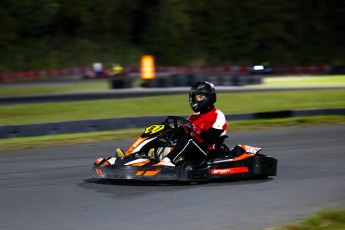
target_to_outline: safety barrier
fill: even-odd
[[[40,70],[20,71],[0,73],[0,82],[17,81],[32,79],[44,79],[70,77],[76,77],[74,76],[83,77],[88,71],[92,71],[90,67],[73,67],[71,68],[66,68],[46,70]],[[190,74],[211,74],[215,73],[240,74],[248,74],[252,72],[253,68],[252,66],[222,66],[200,67],[186,67],[164,66],[159,66],[155,68],[157,73],[164,73],[179,74],[183,73]],[[281,74],[324,74],[332,72],[332,67],[327,65],[317,65],[315,66],[297,66],[275,67],[270,67],[270,72]],[[127,67],[123,70],[129,74],[139,74],[140,70],[138,67]]]

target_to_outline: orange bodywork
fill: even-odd
[[[232,161],[239,161],[249,157],[255,154],[245,153],[243,154],[238,157],[232,159]]]
[[[125,155],[126,156],[130,155],[136,147],[137,147],[143,142],[148,139],[148,137],[144,137],[143,139],[143,137],[139,137],[129,148],[126,152]]]
[[[134,166],[139,167],[144,165],[152,161],[149,160],[148,158],[148,160],[136,163],[131,164],[131,166]]]
[[[101,169],[97,169],[97,167],[95,170],[96,174],[100,174],[98,175],[103,174],[103,171]]]
[[[136,174],[136,176],[145,176],[150,177],[148,176],[153,176],[160,172],[160,170],[151,170],[147,171],[138,171]]]
[[[106,158],[100,157],[102,158],[98,158],[95,163],[97,165],[98,165]]]

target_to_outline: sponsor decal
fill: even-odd
[[[232,174],[245,173],[249,172],[249,171],[248,167],[234,167],[236,168],[231,168],[215,169],[211,169],[211,174],[216,175],[228,175]]]
[[[254,154],[258,152],[258,151],[262,149],[263,148],[249,146],[247,145],[241,145],[241,149],[242,148],[248,153]]]
[[[148,139],[148,137],[144,138],[139,137],[126,152],[125,155],[127,156],[131,154],[138,146],[145,143],[144,141]]]

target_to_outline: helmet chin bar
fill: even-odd
[[[203,105],[201,104],[203,104],[205,100],[201,100],[203,101],[199,101],[197,102],[191,103],[192,110],[197,113],[201,112]]]
[[[197,112],[196,109],[197,111],[197,107],[198,103],[191,103],[191,107],[194,112]]]

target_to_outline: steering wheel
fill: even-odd
[[[164,122],[165,124],[170,126],[171,127],[175,129],[177,129],[183,124],[190,124],[191,122],[184,118],[179,116],[167,116]],[[171,126],[172,125],[174,126]]]

